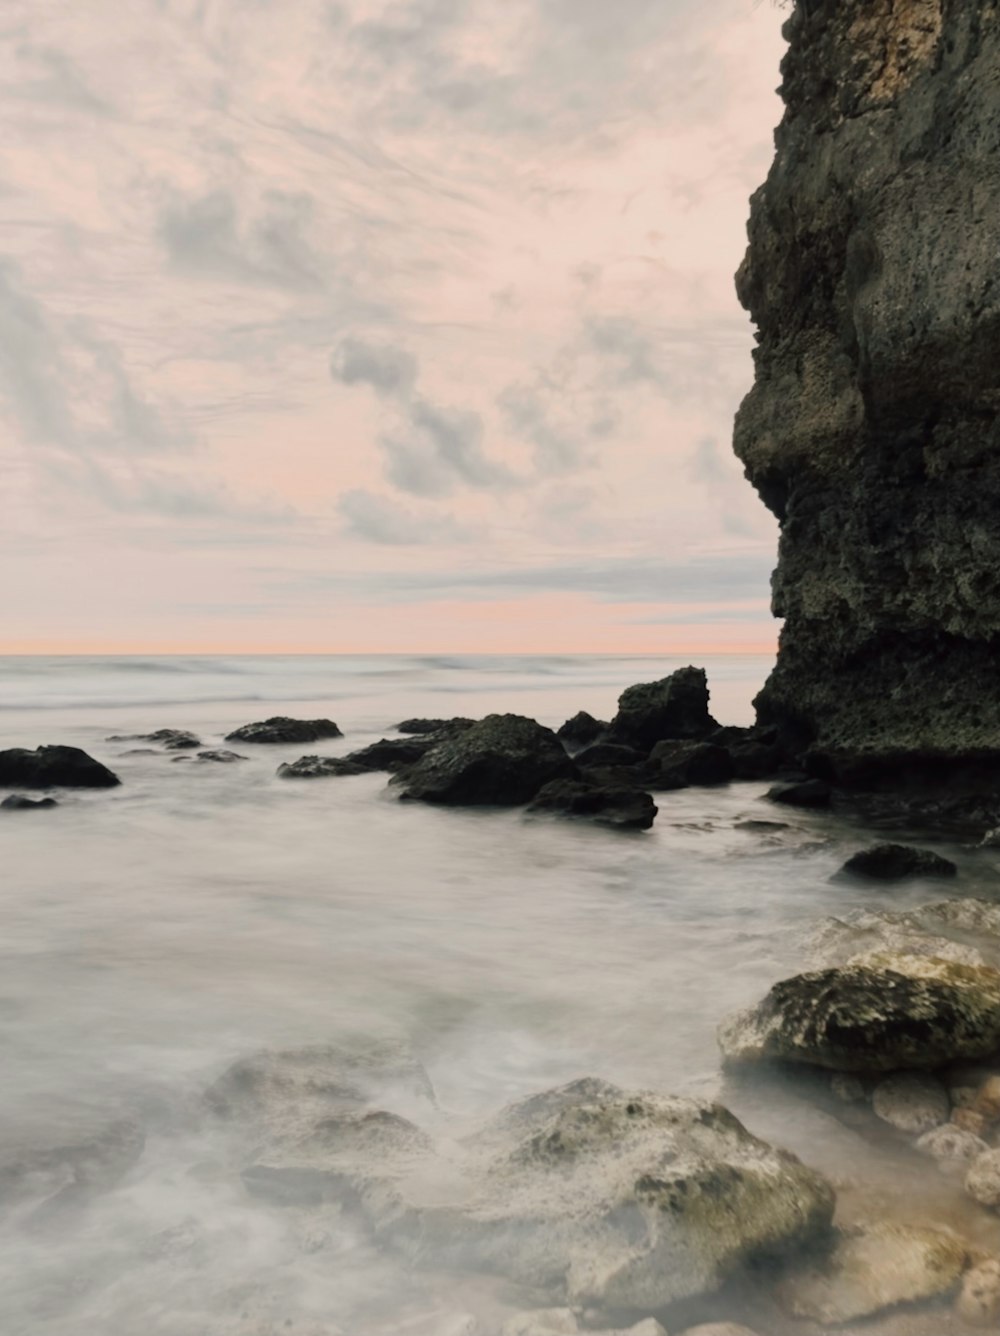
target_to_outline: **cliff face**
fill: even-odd
[[[860,755],[889,770],[936,754],[953,760],[1000,751],[1000,6],[1000,0],[799,0],[784,29],[790,44],[782,69],[785,109],[770,175],[752,199],[748,252],[737,278],[739,295],[759,328],[755,383],[737,417],[735,446],[749,477],[781,523],[779,562],[773,581],[774,614],[785,619],[778,664],[757,702],[760,721],[779,724],[788,740],[827,755],[845,779]]]

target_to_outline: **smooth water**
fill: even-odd
[[[722,1089],[713,1031],[724,1013],[755,1000],[782,974],[803,966],[803,941],[819,918],[865,903],[903,907],[942,897],[927,884],[874,893],[831,877],[864,836],[828,815],[775,811],[758,783],[663,794],[654,830],[630,836],[508,812],[448,811],[395,801],[382,775],[290,782],[275,778],[277,764],[307,751],[338,755],[375,740],[405,716],[519,711],[554,726],[581,708],[609,718],[621,688],[680,666],[664,660],[611,658],[254,658],[0,660],[0,746],[71,742],[110,764],[124,782],[118,790],[63,795],[56,811],[1,814],[3,932],[0,1001],[5,1119],[41,1130],[78,1106],[139,1111],[149,1130],[143,1158],[119,1184],[60,1222],[0,1225],[0,1329],[9,1336],[188,1336],[398,1332],[448,1336],[454,1313],[475,1312],[488,1326],[518,1299],[484,1283],[413,1274],[337,1217],[318,1233],[303,1217],[247,1198],[199,1114],[200,1093],[234,1058],[264,1047],[389,1037],[405,1040],[429,1069],[444,1123],[460,1127],[510,1100],[583,1074],[680,1094],[718,1095]],[[233,726],[277,713],[335,718],[346,737],[310,747],[237,747],[250,759],[229,766],[126,753],[134,744],[104,742],[108,735],[184,726],[215,746]],[[860,1140],[804,1103],[770,1107],[752,1092],[725,1090],[726,1102],[756,1130],[834,1172],[861,1154]],[[706,658],[718,719],[741,724],[771,664],[765,657]],[[963,851],[967,893],[985,893],[995,873]],[[777,817],[791,824],[773,835],[736,828],[741,819]]]

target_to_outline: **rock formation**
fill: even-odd
[[[786,106],[770,174],[752,200],[748,253],[737,277],[738,293],[759,329],[755,381],[736,418],[735,448],[752,482],[782,525],[779,560],[773,581],[773,612],[784,620],[778,664],[757,702],[760,721],[779,725],[786,740],[817,752],[831,777],[855,784],[941,776],[942,763],[960,777],[1000,777],[1000,531],[996,519],[1000,487],[1000,291],[995,221],[1000,197],[1000,11],[997,0],[798,0],[784,30],[789,41],[781,91]]]

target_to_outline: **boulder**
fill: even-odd
[[[735,774],[732,758],[727,748],[706,742],[665,740],[656,744],[650,752],[645,773],[652,788],[674,789],[690,786],[707,786],[727,783],[733,779]]]
[[[908,956],[930,956],[958,963],[977,965],[988,963],[981,949],[940,934],[942,930],[951,931],[956,927],[939,911],[943,906],[928,906],[914,911],[898,911],[859,909],[849,910],[841,917],[833,917],[822,921],[813,932],[809,952],[810,962],[819,965],[838,965],[862,963],[868,955],[887,952]]]
[[[293,779],[304,779],[334,776],[355,776],[370,773],[366,767],[358,764],[345,757],[331,757],[313,755],[301,757],[293,762],[281,763],[276,772],[278,777]]]
[[[571,753],[593,745],[607,733],[610,724],[595,718],[585,711],[581,711],[565,722],[556,732],[559,738]]]
[[[415,718],[404,720],[395,726],[395,731],[409,735],[444,734],[452,734],[462,732],[471,727],[476,721],[463,717],[454,717],[449,719],[435,719]]]
[[[989,1257],[973,1265],[964,1276],[960,1292],[956,1301],[956,1312],[962,1321],[973,1327],[995,1328],[1000,1317],[1000,1258]]]
[[[955,1060],[985,1057],[1000,1048],[1000,972],[985,966],[964,965],[936,958],[886,954],[868,956],[862,963],[801,974],[776,984],[760,1004],[722,1023],[718,1039],[726,1060],[735,1063],[771,1060],[810,1064],[834,1070],[865,1073],[937,1068]]]
[[[122,781],[106,767],[79,748],[59,745],[44,745],[32,750],[17,748],[0,751],[0,786],[41,788],[58,787],[81,787],[104,788],[117,786]]]
[[[59,805],[56,799],[49,797],[34,799],[24,795],[14,794],[0,801],[0,809],[13,811],[46,809],[53,808]]]
[[[166,728],[148,734],[114,735],[105,740],[112,742],[146,742],[155,744],[169,751],[176,751],[197,749],[203,745],[198,737],[189,731]]]
[[[882,1120],[902,1132],[916,1136],[929,1132],[947,1123],[950,1115],[950,1104],[946,1088],[937,1078],[925,1073],[901,1072],[888,1076],[877,1084],[873,1092],[872,1103],[875,1114]]]
[[[709,695],[705,670],[688,666],[652,683],[637,684],[626,689],[619,698],[618,711],[608,730],[612,740],[622,742],[647,752],[662,739],[703,739],[719,727],[708,711]]]
[[[773,786],[766,795],[769,800],[782,805],[812,809],[822,809],[830,807],[832,791],[827,781],[816,779],[806,780],[783,783]]]
[[[943,1165],[950,1164],[968,1164],[989,1150],[987,1143],[977,1136],[949,1123],[924,1133],[915,1143],[915,1147],[918,1152],[929,1156]]]
[[[393,780],[403,798],[444,805],[465,806],[483,805],[512,806],[528,803],[550,780],[574,778],[575,768],[553,731],[519,715],[490,715],[463,732],[439,742],[412,766],[399,773]]]
[[[540,790],[527,810],[533,813],[545,813],[584,820],[618,829],[645,830],[651,827],[658,811],[650,794],[627,787],[603,787],[579,780],[563,779],[550,782]]]
[[[889,1222],[872,1222],[841,1232],[829,1256],[819,1265],[789,1277],[780,1285],[779,1298],[793,1316],[829,1325],[838,1324],[877,1314],[898,1304],[930,1299],[949,1293],[957,1287],[967,1262],[967,1245],[948,1231]]]
[[[320,719],[308,721],[279,716],[264,721],[246,724],[226,735],[225,741],[264,744],[281,744],[306,743],[344,736],[338,726],[330,720]]]
[[[966,1189],[973,1198],[982,1204],[994,1208],[1000,1206],[1000,1149],[989,1149],[972,1161],[965,1180]]]
[[[885,881],[898,880],[915,877],[954,877],[958,870],[953,862],[933,852],[893,843],[884,843],[856,853],[844,864],[843,871],[858,876]]]
[[[790,759],[780,743],[777,730],[772,728],[724,726],[711,733],[705,741],[726,748],[732,759],[734,778],[741,780],[758,780],[777,775],[788,767]]]

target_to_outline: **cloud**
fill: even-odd
[[[469,530],[447,515],[433,514],[418,514],[384,497],[376,495],[364,489],[356,489],[343,494],[338,503],[338,509],[352,535],[366,542],[389,546],[428,546],[440,543],[467,542],[470,536]]]
[[[330,358],[330,370],[334,379],[346,385],[367,384],[381,396],[390,397],[411,392],[416,381],[418,369],[415,357],[405,349],[386,345],[374,345],[351,337],[343,339]]]

